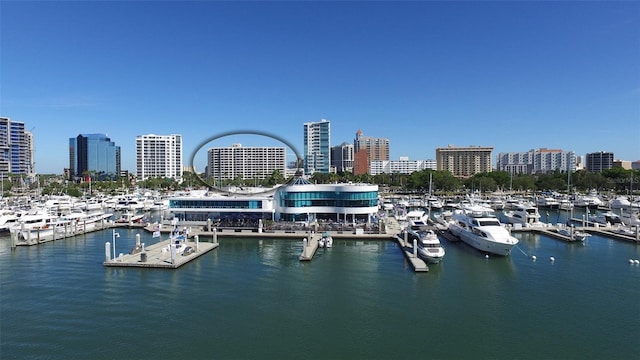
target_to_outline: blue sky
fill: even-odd
[[[122,150],[122,168],[135,172],[135,136],[146,134],[182,134],[184,141],[185,164],[197,145],[218,134],[247,129],[277,134],[302,150],[303,122],[331,120],[331,143],[352,142],[358,129],[368,136],[389,138],[392,158],[434,159],[436,147],[477,145],[494,147],[494,154],[542,148],[556,148],[582,155],[589,152],[612,151],[617,159],[640,160],[640,2],[218,2],[118,1],[28,2],[1,1],[0,8],[0,115],[25,123],[26,128],[34,130],[37,173],[61,173],[68,164],[68,138],[83,133],[106,133]],[[246,145],[274,145],[255,136],[247,139],[220,138],[210,146],[228,146],[237,141]],[[197,169],[204,169],[200,163],[204,150],[196,158]]]

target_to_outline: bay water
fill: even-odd
[[[628,259],[640,259],[640,244],[593,235],[584,244],[570,243],[531,233],[515,233],[521,242],[508,257],[488,257],[461,242],[442,241],[446,249],[445,259],[425,273],[415,273],[394,241],[336,240],[332,249],[319,249],[312,261],[301,263],[302,239],[219,239],[220,247],[178,269],[104,268],[105,242],[112,241],[111,229],[29,247],[11,249],[9,237],[0,238],[0,359],[403,359],[412,357],[442,359],[531,359],[640,358],[640,265],[630,264]],[[134,246],[136,234],[148,245],[158,240],[143,230],[118,229],[117,252],[125,253]]]

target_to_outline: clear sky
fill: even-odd
[[[277,134],[302,151],[303,123],[327,119],[331,121],[331,146],[353,141],[358,128],[367,136],[389,138],[392,161],[406,155],[411,159],[434,159],[436,147],[477,145],[494,147],[494,157],[500,152],[521,152],[539,148],[561,149],[579,154],[601,151],[612,151],[616,159],[640,160],[640,2],[570,2],[566,1],[506,2],[415,1],[409,2],[327,2],[101,1],[46,2],[0,1],[0,115],[22,123],[34,133],[37,173],[61,173],[68,164],[68,139],[82,133],[105,133],[122,149],[122,167],[135,173],[135,137],[142,134],[183,135],[185,165],[198,144],[218,134],[247,129]],[[222,138],[204,146],[231,146],[232,139]],[[273,145],[255,137],[242,145]],[[207,150],[201,150],[195,160],[199,171],[205,168],[197,162]]]

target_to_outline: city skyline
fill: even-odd
[[[278,2],[272,3],[174,2],[3,2],[0,6],[0,74],[3,86],[0,95],[0,116],[25,124],[25,130],[33,132],[36,172],[61,174],[68,165],[68,138],[81,133],[105,133],[122,149],[122,169],[135,173],[136,136],[147,134],[183,134],[184,166],[197,145],[218,134],[249,129],[277,135],[296,146],[301,155],[303,148],[302,123],[331,120],[331,146],[352,141],[358,129],[371,136],[389,139],[391,161],[407,155],[412,160],[435,159],[435,148],[478,146],[493,147],[493,163],[497,154],[543,148],[573,151],[579,156],[601,151],[612,152],[617,160],[640,160],[640,48],[636,45],[640,34],[640,4],[631,2],[514,2],[399,2]],[[206,158],[206,148],[239,142],[251,146],[269,146],[273,144],[227,140],[206,146],[200,155]]]

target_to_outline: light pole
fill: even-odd
[[[113,253],[113,258],[115,261],[116,257],[116,238],[120,236],[119,233],[116,232],[114,228],[113,231],[112,235]]]

